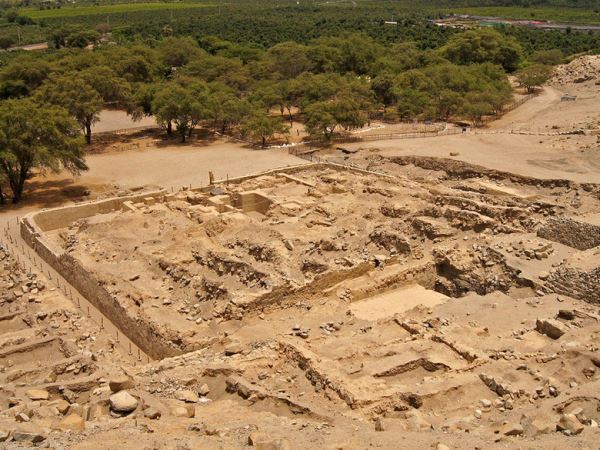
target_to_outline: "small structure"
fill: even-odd
[[[575,101],[577,98],[577,96],[573,95],[566,93],[568,94],[564,94],[561,98],[561,102],[564,101]]]

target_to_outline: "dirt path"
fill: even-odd
[[[553,87],[547,85],[540,94],[514,110],[508,113],[499,119],[490,123],[488,128],[493,129],[518,129],[530,126],[540,118],[547,114],[548,111],[560,104],[562,93]]]

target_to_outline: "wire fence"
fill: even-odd
[[[83,296],[62,277],[60,273],[55,270],[20,238],[19,229],[19,217],[16,217],[14,225],[11,220],[6,222],[0,241],[0,245],[12,256],[15,261],[25,272],[41,274],[76,306],[86,318],[96,324],[100,332],[111,339],[134,364],[144,364],[152,361],[150,357],[145,353],[87,299]]]

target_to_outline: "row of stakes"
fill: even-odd
[[[27,267],[26,264],[25,258],[20,256],[18,252],[19,248],[19,244],[12,237],[9,233],[10,225],[8,222],[4,232],[4,233],[10,244],[15,247],[18,251],[12,251],[13,256],[19,265],[29,272],[33,272],[32,268],[35,267],[35,255],[32,259],[29,249],[26,249],[22,243],[20,249],[23,255],[27,255],[28,260],[33,261],[33,266]],[[70,287],[67,288],[67,283],[63,282],[62,291],[73,301],[75,301]],[[61,290],[60,277],[57,273],[54,280],[58,289]],[[128,343],[128,353],[131,357],[133,354],[133,346],[131,340]],[[104,323],[104,317],[100,313],[100,330],[105,330]],[[115,326],[115,332],[116,342],[120,344],[120,337],[118,329]],[[93,320],[91,313],[90,306],[86,305],[87,317]],[[141,350],[137,347],[137,360],[141,362],[142,360]],[[82,311],[80,296],[76,296],[77,307]],[[52,273],[48,267],[47,272],[49,280],[53,282]],[[39,262],[40,272],[44,273],[42,260],[40,258]],[[11,250],[10,246],[6,245],[7,250],[10,252]],[[146,356],[148,364],[150,362],[150,358]]]

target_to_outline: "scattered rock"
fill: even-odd
[[[199,399],[197,394],[194,392],[190,390],[181,390],[183,391],[178,391],[176,394],[176,398],[181,401],[188,403],[197,403]]]
[[[30,417],[26,414],[21,412],[15,415],[15,420],[18,422],[23,423],[28,422],[30,421]]]
[[[273,439],[262,433],[256,432],[252,432],[248,437],[248,445],[252,446],[260,450],[291,450],[291,447],[289,443],[286,439]]]
[[[68,410],[70,405],[67,401],[63,399],[60,399],[56,401],[51,403],[51,406],[53,406],[57,409],[59,413],[63,415],[66,414]]]
[[[516,423],[508,423],[503,426],[500,433],[506,436],[518,436],[523,434],[524,430],[522,426],[520,424]]]
[[[23,442],[38,443],[46,440],[46,436],[42,434],[34,432],[15,430],[12,434],[12,439],[16,442]]]
[[[158,410],[152,407],[145,409],[144,411],[144,417],[154,420],[159,419],[161,416],[161,412]]]
[[[202,396],[206,396],[210,393],[210,389],[206,383],[199,388],[198,393],[198,394]]]
[[[172,409],[172,413],[175,417],[188,418],[193,418],[195,415],[195,408],[191,405],[187,405],[183,406],[178,406]]]
[[[224,351],[226,356],[230,356],[241,353],[243,350],[243,348],[241,344],[237,342],[235,342],[226,346]]]

